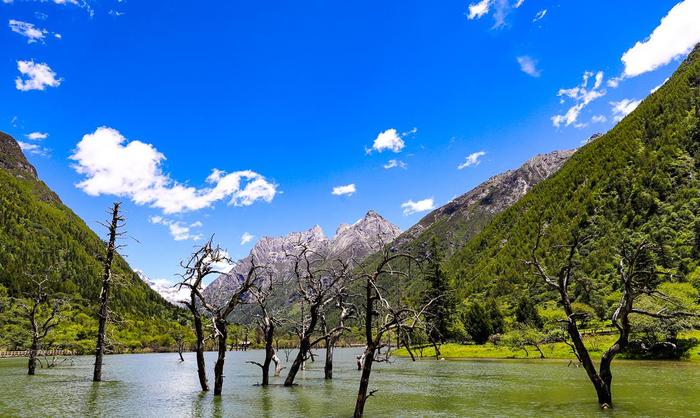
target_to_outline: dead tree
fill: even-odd
[[[325,353],[324,378],[328,380],[332,379],[333,375],[333,359],[334,349],[343,332],[346,328],[345,321],[349,319],[354,312],[354,306],[350,305],[346,300],[347,296],[343,290],[337,294],[335,306],[339,313],[338,321],[336,326],[332,328],[329,327],[325,311],[321,316],[321,329],[323,334],[322,338],[325,343]]]
[[[106,246],[106,253],[103,262],[102,286],[100,296],[100,305],[98,315],[99,324],[95,354],[95,360],[93,377],[93,381],[98,382],[102,380],[102,367],[105,350],[105,334],[109,311],[108,308],[111,284],[112,280],[112,265],[114,256],[120,246],[116,245],[116,240],[125,233],[121,231],[125,224],[125,219],[119,212],[121,202],[115,202],[110,210],[111,220],[108,224],[103,224],[108,230],[108,240]]]
[[[635,308],[635,302],[642,296],[659,299],[665,303],[671,300],[655,289],[657,273],[654,269],[653,262],[649,262],[650,246],[645,242],[638,244],[631,250],[625,249],[621,251],[618,268],[619,282],[622,293],[619,303],[610,320],[618,332],[618,338],[603,355],[598,370],[591,358],[578,327],[577,321],[581,317],[572,309],[572,300],[569,294],[569,286],[575,275],[575,271],[578,266],[577,256],[580,249],[591,237],[574,231],[570,242],[562,247],[565,251],[565,259],[555,275],[551,275],[540,260],[538,254],[545,227],[541,224],[531,255],[531,260],[526,263],[534,268],[536,274],[551,288],[557,292],[566,316],[565,325],[578,359],[585,370],[596,391],[600,406],[605,409],[612,407],[612,379],[611,364],[615,357],[628,345],[632,328],[629,315],[636,314],[667,320],[671,320],[684,317],[697,316],[693,313],[680,311],[669,311],[667,306],[655,313]]]
[[[177,333],[174,337],[177,352],[179,356],[181,362],[184,362],[183,351],[184,353],[185,342],[184,335],[180,334],[182,333]]]
[[[36,366],[38,359],[39,352],[42,347],[42,342],[49,332],[59,324],[61,320],[60,312],[66,301],[61,298],[50,297],[47,288],[52,272],[48,271],[42,279],[32,278],[33,286],[33,291],[25,295],[30,302],[18,301],[18,305],[24,310],[25,315],[29,322],[31,327],[31,344],[29,352],[28,367],[28,375],[35,375]]]
[[[199,301],[208,312],[210,314],[214,329],[214,335],[217,342],[217,360],[214,367],[215,381],[214,396],[220,396],[222,392],[224,376],[223,372],[227,348],[229,317],[240,304],[247,303],[247,298],[250,297],[249,290],[260,282],[258,272],[265,267],[254,264],[255,260],[251,258],[251,264],[245,276],[232,271],[238,281],[238,286],[234,292],[228,296],[228,300],[225,304],[218,306],[207,302],[199,291],[197,293]],[[220,255],[219,262],[224,261],[231,262],[231,260]]]
[[[275,362],[275,376],[279,376],[282,369],[281,362],[277,356],[274,346],[274,338],[276,326],[279,324],[275,311],[269,306],[269,300],[273,295],[278,283],[276,283],[275,277],[271,270],[268,270],[267,279],[258,286],[252,286],[249,290],[249,294],[259,310],[259,312],[256,317],[258,328],[262,334],[265,345],[265,358],[263,363],[252,361],[247,362],[256,365],[260,367],[262,372],[262,386],[267,386],[269,383],[269,371],[271,363]]]
[[[294,275],[296,280],[297,288],[302,304],[308,306],[308,314],[302,313],[301,324],[296,330],[299,337],[299,351],[291,366],[284,383],[287,387],[292,386],[298,372],[303,366],[304,362],[312,356],[311,348],[326,338],[326,334],[312,341],[313,336],[319,326],[324,308],[335,300],[336,296],[347,284],[350,274],[350,263],[340,259],[329,261],[325,255],[314,251],[304,244],[299,244],[300,250],[295,254],[286,254],[294,259]]]
[[[382,257],[375,270],[361,274],[360,279],[363,283],[363,305],[360,314],[363,318],[366,344],[364,352],[358,360],[358,368],[362,369],[361,378],[353,417],[363,417],[366,400],[377,391],[368,391],[373,362],[388,361],[389,351],[388,346],[384,358],[380,357],[382,348],[388,345],[383,342],[384,336],[392,332],[397,333],[408,332],[415,329],[422,324],[421,319],[427,309],[435,300],[430,300],[417,310],[403,305],[393,306],[383,294],[384,292],[380,280],[397,276],[411,279],[408,272],[392,269],[392,263],[401,259],[405,260],[409,263],[417,261],[411,255],[403,253],[391,253],[390,249],[385,247],[382,251]]]
[[[189,290],[189,300],[182,301],[191,313],[193,317],[193,326],[195,334],[195,349],[199,383],[203,392],[209,390],[206,374],[206,366],[204,357],[205,345],[205,335],[200,307],[203,298],[201,294],[203,280],[208,276],[214,274],[222,274],[222,271],[217,270],[217,264],[230,261],[223,250],[218,246],[214,247],[212,243],[213,235],[205,244],[194,251],[187,262],[181,262],[180,265],[184,269],[184,273],[180,274],[181,280],[177,285],[180,289],[185,288]]]

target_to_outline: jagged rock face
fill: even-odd
[[[327,238],[318,224],[307,231],[290,233],[286,236],[278,237],[263,237],[255,245],[248,256],[236,262],[232,271],[227,274],[222,274],[204,289],[203,293],[206,299],[215,303],[221,302],[237,288],[237,275],[246,275],[254,258],[256,265],[265,265],[274,270],[276,274],[288,280],[292,280],[293,270],[293,259],[287,254],[295,254],[301,244],[305,245],[315,252],[326,255],[332,259],[353,257],[359,260],[377,251],[381,246],[394,240],[401,232],[399,228],[388,221],[375,212],[370,210],[364,217],[351,225],[344,224],[339,226],[334,237]]]
[[[447,243],[448,253],[462,246],[477,233],[497,214],[511,206],[521,198],[535,185],[555,173],[569,158],[576,150],[557,151],[547,154],[540,154],[527,161],[518,169],[510,170],[492,177],[470,191],[454,199],[445,205],[428,214],[396,240],[395,244],[400,247],[404,247],[418,241],[425,241],[434,234]]]
[[[35,168],[28,162],[16,140],[10,136],[3,132],[0,132],[0,168],[4,169],[14,174],[19,177],[28,177],[33,179],[37,179],[37,173]]]

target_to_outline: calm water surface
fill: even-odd
[[[198,391],[194,354],[185,355],[186,361],[181,363],[176,354],[139,354],[107,356],[104,371],[105,382],[94,384],[90,381],[93,357],[76,357],[72,362],[50,370],[38,370],[38,376],[26,377],[25,360],[11,359],[0,360],[0,416],[43,417],[81,416],[130,417],[347,417],[352,414],[360,374],[355,368],[355,357],[362,349],[338,349],[333,381],[324,382],[322,360],[309,364],[306,371],[299,375],[297,388],[283,388],[281,378],[272,379],[273,386],[265,388],[256,385],[260,380],[259,367],[244,362],[263,359],[263,351],[229,352],[227,356],[224,392],[220,400]],[[600,411],[583,369],[567,367],[567,361],[466,361],[421,361],[414,363],[404,359],[396,359],[390,364],[378,364],[373,369],[371,387],[380,390],[367,402],[366,416],[437,417],[477,416],[526,417],[673,417],[700,416],[700,364],[684,362],[618,362],[614,365],[616,409],[612,411]],[[213,373],[214,353],[207,353],[208,372]]]

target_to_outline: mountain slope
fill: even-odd
[[[277,237],[263,237],[256,243],[248,256],[236,262],[233,270],[227,274],[222,274],[204,289],[203,295],[209,300],[218,303],[224,300],[237,286],[237,274],[246,274],[253,258],[257,264],[269,266],[280,276],[292,281],[293,267],[293,260],[285,255],[285,251],[294,252],[299,242],[307,245],[314,251],[334,259],[354,257],[359,260],[378,250],[381,245],[393,241],[401,232],[398,228],[375,212],[370,210],[364,217],[351,225],[344,224],[339,226],[334,237],[327,238],[318,224],[307,231],[293,232],[285,236]]]
[[[20,297],[31,288],[28,275],[44,273],[49,267],[60,266],[55,278],[52,291],[67,293],[74,301],[88,305],[98,300],[100,289],[101,265],[98,259],[104,251],[102,241],[85,223],[60,201],[57,195],[38,179],[35,168],[28,162],[14,139],[8,135],[0,132],[0,285],[6,288],[10,296]],[[114,272],[119,282],[114,291],[113,306],[118,312],[145,315],[162,314],[170,309],[164,300],[140,280],[121,256],[115,257]]]
[[[566,242],[573,230],[583,227],[595,234],[585,251],[580,272],[584,278],[573,292],[578,301],[589,305],[602,317],[607,316],[612,302],[607,296],[615,290],[616,276],[615,256],[622,241],[629,238],[645,239],[656,245],[659,268],[674,272],[670,280],[677,282],[691,281],[696,287],[700,288],[700,168],[700,48],[696,47],[672,77],[656,92],[645,99],[636,109],[609,132],[580,148],[558,172],[536,186],[516,204],[499,215],[479,234],[445,263],[462,297],[475,300],[487,296],[504,298],[507,305],[525,291],[541,299],[547,291],[541,283],[527,274],[523,261],[529,258],[540,220],[549,226],[540,248],[550,249],[543,262],[553,269],[557,263],[557,246]]]
[[[441,207],[431,212],[397,238],[394,245],[403,249],[415,249],[435,236],[441,238],[448,255],[464,246],[470,239],[481,231],[495,215],[510,207],[527,193],[531,188],[557,171],[575,151],[555,151],[547,154],[538,155],[525,162],[522,166],[514,170],[510,170],[492,177],[468,192],[458,197]]]

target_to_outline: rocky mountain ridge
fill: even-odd
[[[317,225],[305,231],[289,233],[287,236],[263,237],[256,243],[248,256],[236,262],[232,271],[216,278],[203,292],[205,297],[215,302],[222,300],[236,288],[238,282],[237,275],[244,275],[250,267],[252,260],[257,264],[269,266],[279,275],[287,276],[290,281],[293,270],[293,261],[288,254],[294,254],[302,244],[307,246],[313,251],[326,255],[330,258],[361,259],[377,251],[383,245],[393,241],[401,232],[399,228],[371,209],[360,219],[352,224],[342,224],[338,227],[334,236],[330,238],[326,237],[321,227]]]
[[[497,214],[511,206],[519,200],[535,185],[557,172],[576,150],[566,150],[537,155],[528,160],[520,167],[494,176],[464,194],[457,197],[443,206],[431,212],[397,238],[396,245],[403,248],[426,242],[434,235],[445,241],[448,254],[461,247],[474,236]]]

